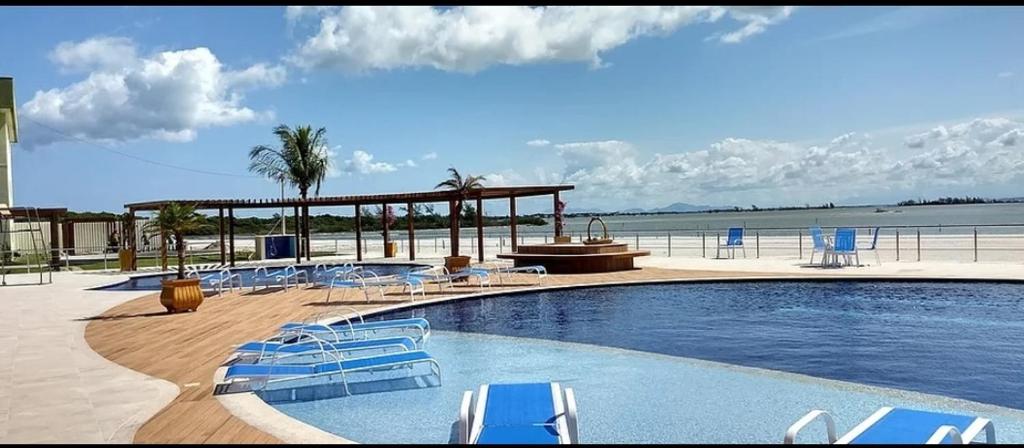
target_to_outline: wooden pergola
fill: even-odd
[[[553,206],[557,207],[560,192],[574,189],[574,185],[543,185],[532,186],[485,187],[472,190],[464,197],[457,192],[448,190],[406,193],[322,197],[305,199],[298,198],[284,199],[197,199],[165,200],[124,204],[134,222],[136,211],[158,211],[167,204],[173,202],[195,204],[197,210],[218,210],[220,258],[221,263],[235,266],[234,211],[241,209],[278,209],[288,207],[293,208],[295,217],[295,233],[297,245],[296,262],[300,262],[303,254],[309,261],[311,257],[310,244],[309,207],[354,206],[357,261],[362,261],[361,208],[366,205],[380,205],[385,212],[389,203],[407,205],[408,215],[408,236],[410,242],[414,241],[414,204],[447,202],[449,206],[451,245],[451,255],[458,255],[458,217],[452,217],[456,201],[476,200],[476,220],[479,260],[484,261],[483,224],[483,200],[509,199],[509,206],[512,252],[517,250],[516,198],[553,195]],[[381,215],[385,248],[389,241],[389,231],[386,212]],[[410,244],[409,259],[415,261],[415,244]],[[559,218],[556,214],[555,236],[560,236]],[[129,240],[133,246],[136,240],[133,227]],[[133,269],[138,268],[133,259]],[[227,218],[225,226],[225,210]]]

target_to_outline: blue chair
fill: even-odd
[[[720,250],[724,248],[730,251],[730,258],[735,258],[735,248],[741,248],[743,252],[744,258],[746,258],[745,248],[743,244],[743,239],[744,229],[733,227],[728,229],[727,242],[723,245],[719,243],[716,253],[716,258],[720,258]]]
[[[826,239],[820,227],[814,226],[809,229],[811,238],[813,243],[811,256],[808,264],[813,264],[813,258],[815,253],[822,252],[822,260],[824,260],[825,256],[831,248],[830,243]]]
[[[872,240],[870,246],[859,248],[859,250],[864,251],[871,251],[875,254],[878,265],[881,265],[880,257],[877,248],[877,243],[878,243],[880,227],[875,227],[873,230],[873,235]]]
[[[569,444],[578,443],[578,422],[575,398],[572,388],[562,389],[557,382],[545,383],[495,384],[481,386],[475,404],[472,391],[465,391],[459,412],[458,435],[460,444]]]
[[[985,418],[938,412],[914,410],[902,408],[883,407],[841,437],[837,438],[834,420],[828,412],[821,410],[813,410],[788,428],[784,438],[784,444],[793,444],[799,431],[820,417],[824,420],[829,444],[943,444],[951,443],[958,444],[971,443],[984,430],[987,444],[995,444],[995,430],[991,421]]]
[[[840,265],[838,260],[839,256],[843,256],[846,266],[851,264],[850,256],[853,256],[856,261],[856,265],[860,267],[859,257],[856,244],[856,229],[848,227],[836,228],[832,248],[826,253],[826,257],[823,260],[823,267],[831,257],[833,265]]]

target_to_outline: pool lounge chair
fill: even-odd
[[[716,258],[721,258],[720,255],[721,249],[726,249],[730,254],[730,258],[735,258],[735,248],[742,248],[744,258],[746,258],[745,247],[743,243],[744,228],[737,228],[733,227],[728,229],[727,240],[725,244],[719,244],[716,251]]]
[[[411,301],[415,301],[415,295],[419,293],[421,298],[425,298],[425,287],[423,279],[397,276],[380,277],[371,271],[366,270],[359,272],[352,272],[334,277],[329,284],[329,290],[326,300],[329,304],[334,288],[359,288],[363,291],[366,301],[371,302],[369,290],[374,288],[378,290],[381,299],[385,297],[384,288],[391,286],[401,286],[403,294],[408,292]]]
[[[841,437],[837,438],[834,420],[828,412],[821,410],[813,410],[788,428],[784,438],[784,444],[793,444],[799,431],[819,417],[824,420],[829,444],[942,444],[951,442],[955,444],[971,443],[984,429],[987,444],[995,444],[995,430],[991,421],[985,418],[937,412],[888,407],[883,407]]]
[[[579,443],[577,409],[573,390],[569,388],[562,389],[557,382],[545,383],[495,384],[481,386],[475,400],[472,391],[465,391],[459,411],[458,436],[459,444],[566,444]]]
[[[478,265],[471,266],[470,269],[482,270],[488,273],[494,273],[498,277],[500,285],[503,285],[506,277],[511,274],[515,274],[519,273],[528,274],[532,273],[537,275],[537,285],[543,284],[543,280],[547,275],[546,267],[542,265],[533,265],[517,267],[513,265],[495,262]]]
[[[835,266],[843,266],[839,262],[839,257],[843,256],[845,265],[851,265],[851,255],[856,261],[856,266],[860,266],[858,250],[856,244],[856,229],[849,227],[842,227],[835,230],[832,247],[827,250],[822,261],[822,266],[830,265]]]
[[[260,341],[253,341],[242,344],[235,351],[235,358],[245,363],[260,363],[270,359],[291,356],[308,356],[317,354],[322,350],[347,354],[370,351],[385,353],[399,351],[410,351],[419,349],[415,341],[407,336],[394,336],[384,338],[352,340],[320,343],[310,340],[289,343]]]
[[[313,281],[316,282],[326,283],[336,277],[344,277],[349,273],[362,271],[362,267],[353,265],[352,263],[347,262],[342,265],[338,266],[337,265],[329,267],[325,264],[316,264],[313,271]]]
[[[418,279],[424,282],[437,284],[440,293],[446,284],[449,289],[454,287],[453,281],[461,279],[477,278],[479,288],[490,287],[490,274],[486,271],[481,269],[467,268],[451,274],[445,266],[438,266],[429,268],[414,270],[407,273],[404,277]]]
[[[269,341],[285,341],[302,340],[305,335],[312,335],[318,338],[332,342],[359,339],[366,339],[373,335],[412,333],[415,341],[421,344],[430,336],[430,326],[427,320],[419,317],[376,321],[364,321],[360,315],[357,322],[347,318],[339,322],[327,325],[317,323],[297,322],[291,322],[284,324],[280,327],[281,332]]]
[[[333,378],[334,375],[339,375],[346,394],[350,394],[347,376],[355,372],[390,370],[425,363],[430,364],[432,373],[436,375],[439,383],[441,375],[440,367],[436,360],[423,350],[417,350],[389,353],[380,355],[354,358],[344,358],[340,353],[322,350],[322,362],[305,364],[235,364],[228,367],[224,377],[224,383],[228,385],[239,383],[259,383],[263,385],[293,380],[306,380],[321,377]]]
[[[812,241],[811,255],[808,263],[812,265],[814,264],[813,258],[816,253],[822,253],[822,261],[831,248],[831,244],[826,239],[820,227],[815,226],[810,228],[809,231]]]
[[[225,284],[232,292],[236,286],[240,289],[242,288],[241,274],[233,273],[227,268],[221,269],[218,273],[203,275],[194,267],[190,267],[186,277],[196,277],[200,278],[200,286],[208,286],[212,289],[216,289],[218,295],[222,295]]]
[[[268,288],[274,284],[281,284],[286,291],[290,280],[297,288],[299,278],[302,278],[303,283],[309,283],[308,273],[304,270],[299,270],[293,265],[288,265],[282,269],[270,272],[263,266],[256,268],[253,274],[253,292],[261,284]]]

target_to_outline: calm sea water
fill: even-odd
[[[958,225],[1020,224],[1020,227],[986,228],[983,233],[1024,233],[1024,204],[977,204],[901,207],[860,207],[753,212],[730,212],[624,216],[601,216],[611,234],[636,233],[656,233],[660,232],[709,229],[714,230],[737,226],[749,228],[805,228],[814,224],[822,227],[849,226],[865,227],[884,226],[947,226],[942,228],[922,228],[922,234],[962,234],[971,233],[973,229],[969,227],[947,227]],[[579,217],[566,219],[565,232],[575,234],[586,234],[590,217]],[[549,224],[544,226],[520,226],[520,233],[528,235],[532,233],[553,234],[553,224],[549,218]],[[447,237],[447,229],[416,230],[417,237]],[[489,227],[484,230],[486,235],[505,235],[509,233],[508,227]],[[351,234],[319,234],[317,238],[351,237]],[[391,233],[393,238],[402,239],[407,235],[400,229]],[[475,235],[475,229],[463,229],[462,237],[467,238]],[[600,232],[599,225],[594,224],[594,233]],[[761,232],[768,235],[772,232]]]

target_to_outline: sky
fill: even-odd
[[[121,211],[124,203],[159,199],[280,197],[280,185],[248,173],[248,151],[255,145],[276,145],[271,130],[279,124],[325,127],[333,164],[320,195],[430,191],[451,167],[487,177],[486,185],[573,184],[577,189],[563,195],[569,210],[661,207],[673,203],[772,207],[809,204],[882,204],[915,197],[961,196],[1020,197],[1024,178],[1024,7],[360,7],[5,7],[0,10],[0,76],[14,76],[21,134],[13,152],[15,204],[60,207],[78,211]],[[550,199],[521,201],[520,212],[550,212]],[[507,205],[493,204],[488,213],[507,212]]]

